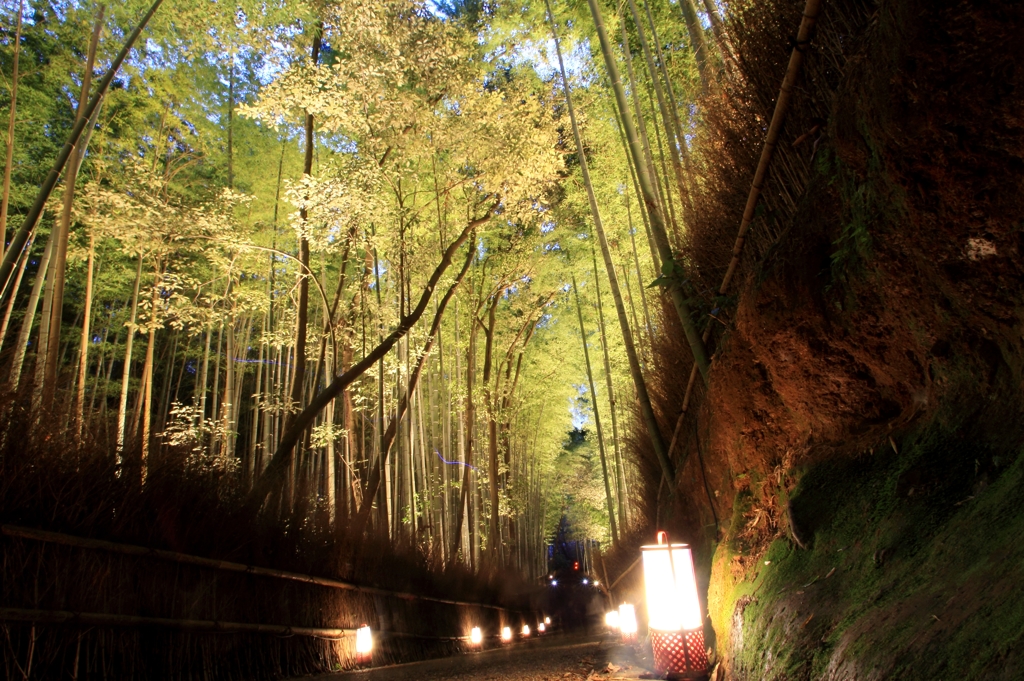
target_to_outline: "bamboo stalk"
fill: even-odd
[[[628,113],[629,107],[609,38],[606,31],[600,9],[595,0],[588,0],[603,55],[622,120],[631,153],[633,157],[644,202],[647,206],[652,230],[662,261],[663,273],[667,275],[667,289],[685,334],[695,361],[705,381],[709,380],[709,361],[705,345],[691,317],[689,305],[684,296],[680,274],[682,269],[671,249],[662,212],[657,196],[654,182],[643,163],[644,157],[634,125]]]
[[[667,483],[674,489],[675,471],[667,455],[667,450],[655,416],[627,319],[600,213],[589,174],[589,170],[562,58],[550,0],[546,0],[562,81],[583,177],[594,224],[606,269],[634,385],[636,389],[642,417],[654,450]],[[634,144],[633,157],[639,173],[642,161],[634,129],[630,138]],[[657,206],[652,198],[648,202],[653,223]],[[630,124],[627,107],[622,106],[623,119]],[[667,263],[671,261],[672,255],[663,253]],[[650,191],[645,191],[645,198],[650,198]],[[592,4],[593,11],[597,12],[596,7]],[[621,84],[617,91],[621,95]],[[624,103],[624,96],[619,104]],[[648,177],[644,172],[643,177]]]
[[[2,198],[0,198],[0,258],[5,257],[6,235],[11,179],[13,164],[14,136],[19,78],[19,62],[24,0],[19,0],[15,32],[13,52],[11,96],[9,118],[6,143],[6,154],[2,190]],[[16,293],[16,289],[12,295],[12,300]]]
[[[602,471],[610,529],[614,546],[618,546],[618,534],[616,518],[616,510],[612,495],[603,430],[600,419],[600,413],[587,342],[586,331],[583,319],[577,284],[573,274],[572,281],[574,294],[588,380],[598,437],[599,455]],[[596,273],[596,255],[595,257],[595,275]]]

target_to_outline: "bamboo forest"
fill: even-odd
[[[0,0],[0,116],[4,129],[0,242],[0,667],[7,679],[406,679],[845,679],[1020,678],[1024,613],[1020,602],[1024,419],[1024,73],[1019,44],[1024,5],[976,0]]]

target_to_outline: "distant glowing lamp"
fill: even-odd
[[[529,625],[523,625],[521,632],[523,637],[529,637],[531,633],[531,629]]]
[[[482,642],[482,633],[480,627],[473,627],[470,634],[470,641],[472,645],[480,645]]]
[[[632,643],[636,642],[638,629],[634,606],[628,603],[624,603],[619,606],[618,615],[618,624],[622,637],[625,642]]]
[[[544,620],[544,624],[548,625],[552,624],[551,623],[550,617],[545,617]]]
[[[582,581],[583,584],[586,585],[589,583],[589,580],[585,578]]]
[[[612,610],[607,612],[605,616],[605,623],[607,627],[614,630],[619,628],[619,612],[616,610]]]
[[[540,622],[542,623],[539,623],[537,629],[539,633],[544,633],[546,630],[546,626],[544,622]]]
[[[356,660],[357,664],[366,664],[371,661],[373,644],[372,634],[369,626],[364,626],[356,630]]]
[[[573,569],[576,571],[580,570],[579,569],[579,563],[577,560],[575,563],[574,561],[574,565]]]
[[[656,674],[663,676],[667,673],[678,675],[703,675],[708,666],[703,633],[703,624],[696,583],[691,550],[687,544],[669,544],[666,532],[658,532],[656,545],[641,546],[643,562],[646,598]]]
[[[501,640],[506,643],[512,641],[512,632],[510,627],[506,626],[502,628],[501,635]]]
[[[552,586],[556,586],[558,585],[558,581],[556,580],[552,580],[551,583]]]

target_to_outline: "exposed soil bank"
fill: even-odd
[[[1024,369],[1024,74],[1021,62],[1024,8],[1019,2],[883,0],[849,62],[796,217],[767,259],[744,281],[732,322],[714,360],[712,387],[701,414],[701,430],[708,435],[707,476],[722,524],[711,562],[709,605],[719,653],[730,679],[1019,678],[1023,673],[1024,600],[1016,594],[1024,574],[1024,552],[1016,538],[1024,531],[1022,376]],[[697,457],[690,457],[680,476],[683,499],[693,500],[684,533],[699,539],[712,521]]]

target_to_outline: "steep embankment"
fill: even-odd
[[[1024,74],[1020,59],[1024,9],[1021,3],[883,0],[851,60],[816,153],[812,178],[795,217],[771,254],[742,285],[733,329],[720,342],[702,427],[709,435],[708,474],[724,529],[712,559],[709,605],[723,667],[732,679],[1019,678],[1024,674],[1024,602],[1016,593],[1024,574],[1024,460],[1021,451],[1024,357]],[[705,497],[698,474],[682,476],[691,498]]]

